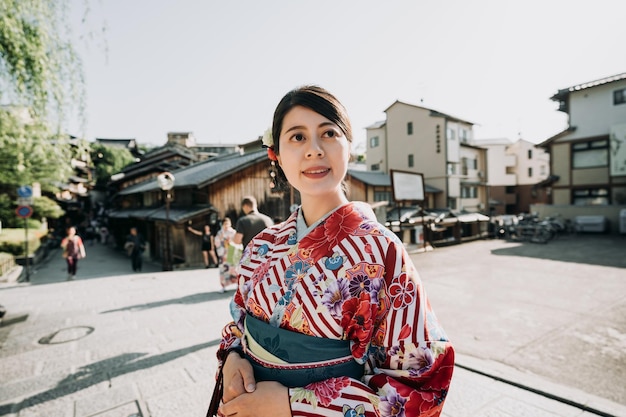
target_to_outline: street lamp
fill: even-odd
[[[170,204],[172,196],[170,190],[174,187],[175,177],[170,172],[163,172],[157,176],[157,182],[160,189],[164,191],[166,195],[165,199],[166,207],[166,243],[164,252],[162,269],[165,271],[171,271],[172,269],[170,242]]]

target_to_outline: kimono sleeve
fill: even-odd
[[[362,356],[365,361],[365,375],[362,382],[347,378],[334,378],[300,388],[290,388],[290,395],[293,416],[323,416],[336,415],[365,416],[440,416],[449,387],[454,367],[454,349],[440,326],[428,300],[418,274],[402,243],[391,240],[384,254],[384,286],[373,298],[363,296],[359,301],[358,313],[348,326],[361,325],[358,330],[360,343],[353,343],[353,356],[357,359]],[[369,335],[369,339],[365,340],[363,334]],[[372,322],[370,331],[367,322]]]

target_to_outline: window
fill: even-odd
[[[407,125],[407,133],[408,135],[412,135],[413,133],[413,124],[412,122],[408,122]]]
[[[452,163],[448,163],[447,165],[447,169],[448,175],[455,175],[457,171],[457,169],[456,164]]]
[[[613,94],[614,105],[617,105],[626,103],[626,87],[625,89],[615,90]]]
[[[409,154],[408,157],[408,167],[414,167],[414,156],[413,154]]]
[[[374,136],[370,138],[370,148],[374,148],[379,146],[379,138],[378,136]]]
[[[595,141],[576,143],[572,144],[572,164],[573,168],[578,168],[601,167],[608,166],[608,140],[597,140]]]
[[[451,140],[455,140],[455,131],[453,129],[449,128],[447,130],[447,138]]]
[[[528,152],[528,159],[532,159],[532,150],[529,149]]]
[[[463,143],[467,143],[469,137],[467,129],[461,128],[459,134],[460,141]]]
[[[573,190],[572,194],[572,203],[575,205],[606,205],[610,204],[609,200],[609,196],[608,189],[604,188],[590,188],[586,189],[577,189]]]
[[[372,170],[370,171],[379,171],[380,169],[380,164],[372,164],[370,169]]]
[[[533,175],[533,171],[532,167],[529,167],[528,170],[528,177],[532,177]]]
[[[477,198],[478,194],[477,187],[473,186],[462,186],[461,189],[461,197],[464,198]]]
[[[384,191],[375,191],[374,194],[374,200],[375,202],[384,201],[392,201],[392,197],[390,192]]]

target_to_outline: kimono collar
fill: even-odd
[[[296,227],[297,241],[299,241],[315,228],[327,218],[334,212],[341,207],[345,205],[351,203],[344,203],[336,207],[324,215],[318,220],[310,226],[307,226],[303,216],[302,206],[298,207],[298,212],[296,222]]]

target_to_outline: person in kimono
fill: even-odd
[[[288,219],[259,233],[244,250],[239,266],[238,288],[231,303],[232,322],[224,326],[217,356],[219,362],[218,385],[223,386],[218,414],[224,416],[408,416],[440,416],[450,383],[454,365],[454,350],[431,308],[417,271],[401,241],[377,221],[368,204],[349,201],[344,190],[344,178],[347,172],[352,140],[351,125],[343,105],[329,92],[317,86],[304,86],[286,93],[275,110],[271,131],[262,139],[279,178],[285,178],[301,195],[301,205]]]

